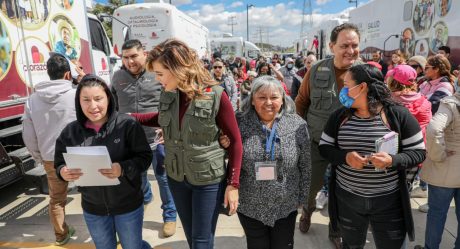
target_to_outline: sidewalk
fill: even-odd
[[[49,200],[47,196],[37,194],[35,190],[26,189],[31,186],[24,183],[18,183],[16,186],[0,190],[0,241],[0,249],[9,248],[23,248],[46,249],[62,248],[75,249],[94,249],[93,245],[82,216],[80,195],[76,191],[72,191],[69,195],[67,209],[67,222],[76,228],[76,234],[66,246],[58,247],[53,245],[54,237],[48,218],[47,204]],[[188,249],[184,233],[180,222],[178,222],[177,233],[169,238],[163,238],[161,234],[162,222],[158,186],[150,169],[149,173],[155,197],[154,201],[147,207],[144,222],[143,237],[156,249]],[[314,212],[311,229],[307,234],[303,234],[296,228],[294,248],[323,249],[333,249],[332,245],[328,240],[328,223],[327,210]],[[246,244],[243,230],[240,225],[236,215],[229,217],[221,215],[217,227],[215,245],[215,249],[236,249],[245,248]],[[417,210],[418,206],[425,203],[427,199],[413,199],[412,204],[416,233],[416,241],[409,243],[407,248],[411,249],[417,244],[423,245],[426,215]],[[442,242],[440,249],[453,249],[457,230],[455,213],[453,207],[450,207]],[[370,232],[366,249],[375,249]],[[21,188],[25,190],[21,192]]]

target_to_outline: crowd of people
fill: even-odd
[[[360,32],[354,24],[345,23],[334,28],[330,36],[329,47],[334,56],[318,61],[314,54],[281,60],[276,53],[269,62],[263,57],[249,61],[244,58],[223,58],[216,52],[211,60],[200,60],[192,49],[179,40],[169,39],[146,52],[138,40],[127,40],[122,48],[123,68],[116,72],[110,88],[101,78],[90,74],[79,78],[77,88],[72,87],[69,61],[59,53],[51,56],[47,63],[50,81],[37,84],[35,93],[30,97],[25,108],[23,138],[35,161],[45,164],[50,188],[50,216],[58,245],[66,244],[76,230],[64,221],[67,183],[82,178],[82,170],[66,166],[64,154],[70,146],[106,146],[112,161],[111,168],[98,171],[105,177],[119,180],[120,184],[111,186],[78,186],[82,199],[83,216],[97,249],[116,249],[117,236],[124,249],[152,248],[142,237],[143,215],[152,198],[151,187],[145,171],[152,165],[160,190],[164,223],[162,232],[165,237],[173,236],[176,230],[176,214],[181,220],[189,247],[196,249],[213,249],[218,214],[237,215],[245,233],[248,249],[294,249],[294,234],[298,210],[302,210],[298,229],[304,233],[310,231],[312,213],[328,204],[330,221],[328,237],[336,248],[351,249],[364,248],[369,226],[378,249],[406,248],[407,240],[414,240],[414,224],[409,197],[428,197],[428,204],[419,209],[428,212],[424,245],[415,248],[438,249],[440,244],[450,202],[455,199],[457,215],[460,211],[459,174],[455,162],[459,161],[460,129],[460,93],[458,89],[458,72],[449,60],[450,49],[445,46],[439,48],[439,53],[430,57],[414,56],[408,59],[402,51],[396,51],[387,65],[379,51],[374,52],[370,61],[360,58]],[[51,130],[43,128],[51,125],[57,128]],[[458,237],[455,246],[460,247]]]

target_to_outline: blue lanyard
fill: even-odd
[[[271,160],[274,161],[275,157],[274,154],[275,148],[275,144],[276,138],[275,140],[276,134],[277,120],[275,120],[272,127],[269,138],[267,136],[265,152],[266,150],[267,155],[270,155]]]

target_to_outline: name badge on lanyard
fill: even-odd
[[[275,180],[277,177],[277,172],[276,168],[277,168],[274,154],[275,154],[276,133],[277,121],[275,120],[270,133],[270,136],[268,136],[266,142],[265,151],[266,155],[270,158],[266,161],[260,162],[256,162],[255,165],[256,180],[258,181],[267,180]]]

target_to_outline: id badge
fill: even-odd
[[[275,180],[277,177],[276,165],[276,161],[267,161],[263,162],[256,162],[255,164],[256,180],[258,181],[271,180]]]

